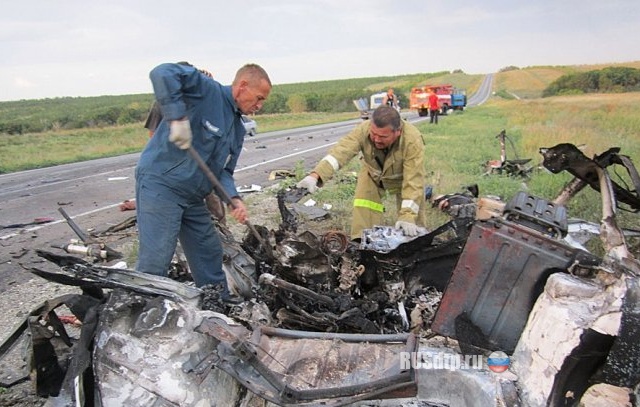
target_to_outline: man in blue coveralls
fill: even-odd
[[[218,179],[236,207],[229,212],[240,224],[248,220],[247,210],[236,189],[233,174],[244,141],[245,131],[240,114],[252,114],[261,109],[272,88],[268,74],[257,64],[248,64],[240,68],[230,86],[224,86],[191,66],[171,63],[158,65],[151,71],[150,76],[156,99],[161,109],[163,118],[141,155],[136,170],[136,205],[139,234],[139,254],[136,269],[141,272],[162,276],[166,276],[179,238],[197,288],[211,284],[222,284],[227,291],[223,295],[229,294],[222,266],[223,249],[204,199],[213,189],[211,182],[186,151],[192,145]]]

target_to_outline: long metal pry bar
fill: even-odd
[[[190,146],[187,151],[191,156],[213,185],[223,201],[235,209],[236,207],[231,198],[217,178],[209,168],[194,148]],[[271,247],[269,245],[262,237],[251,223],[246,219],[245,224],[250,230],[259,243],[264,249],[266,253],[270,258],[274,257]]]

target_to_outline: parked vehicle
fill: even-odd
[[[368,102],[365,97],[352,101],[360,113],[362,120],[368,120],[372,112],[383,103],[383,101],[386,95],[386,92],[382,92],[380,93],[376,93],[371,95]],[[398,99],[395,108],[400,112],[401,110],[399,98]]]
[[[364,98],[359,98],[361,99],[353,100],[353,102],[356,108],[360,113],[360,117],[364,120],[368,120],[371,112],[370,111],[368,101]]]
[[[381,105],[382,105],[386,92],[379,92],[381,93],[376,93],[370,96],[370,110],[374,110]]]
[[[435,92],[438,97],[439,103],[439,114],[446,114],[450,110],[464,110],[467,103],[466,91],[455,87],[449,84],[442,85],[428,85],[412,88],[410,96],[410,109],[417,110],[419,116],[428,116],[429,112],[429,106],[428,99],[431,91]]]
[[[246,131],[246,135],[248,135],[252,137],[256,135],[257,133],[257,125],[256,121],[245,115],[242,115],[241,118]]]

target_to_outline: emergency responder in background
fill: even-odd
[[[393,88],[389,88],[383,99],[383,103],[381,104],[389,106],[399,111],[399,108],[398,99],[394,92]]]
[[[193,67],[180,64],[162,64],[152,70],[150,74],[156,99],[160,105],[163,118],[141,155],[136,168],[136,204],[139,235],[139,253],[136,270],[151,274],[166,276],[179,238],[196,286],[220,284],[228,290],[222,266],[223,250],[220,238],[207,209],[204,199],[213,189],[213,185],[194,160],[190,159],[186,150],[192,148],[202,157],[234,203],[229,213],[240,223],[248,221],[248,212],[236,189],[233,176],[246,134],[240,114],[250,114],[260,109],[270,93],[272,85],[266,72],[258,65],[248,64],[240,68],[230,86],[224,86],[203,74]]]
[[[428,100],[430,117],[430,124],[438,124],[439,106],[439,100],[437,95],[434,90],[435,89],[430,89]]]
[[[310,174],[297,184],[297,188],[305,188],[312,194],[356,155],[362,152],[362,167],[358,175],[354,199],[353,216],[351,227],[351,239],[360,239],[363,230],[381,224],[385,209],[382,202],[385,193],[394,194],[396,198],[398,214],[395,226],[408,236],[416,236],[424,231],[425,187],[424,145],[421,133],[415,126],[403,120],[395,109],[387,105],[382,105],[373,112],[371,119],[362,123],[340,140],[316,166]]]

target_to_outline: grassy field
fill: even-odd
[[[61,164],[119,155],[140,151],[148,139],[148,131],[142,127],[142,124],[136,124],[97,129],[84,129],[52,131],[48,132],[18,135],[0,135],[0,173],[6,173]]]
[[[599,70],[609,67],[617,67],[622,66],[640,69],[640,61],[629,62],[616,64],[583,65],[565,66],[543,66],[529,67],[501,72],[495,76],[494,91],[498,93],[506,92],[515,98],[526,99],[539,98],[542,94],[543,90],[551,83],[565,74],[595,70]]]
[[[640,93],[627,94],[574,96],[531,100],[493,101],[479,108],[469,109],[464,113],[448,117],[437,126],[421,125],[427,146],[426,165],[430,175],[429,183],[440,193],[456,192],[466,185],[477,182],[482,193],[497,195],[507,200],[519,190],[526,190],[534,195],[549,199],[554,198],[566,182],[572,178],[569,174],[552,174],[540,168],[542,157],[539,152],[540,147],[551,147],[561,143],[570,143],[581,146],[585,155],[589,157],[616,146],[621,148],[621,153],[630,156],[635,162],[640,156]],[[507,143],[507,159],[530,158],[533,171],[530,180],[493,175],[485,176],[484,162],[500,158],[500,146],[496,136],[503,128],[513,144]],[[592,220],[597,221],[600,213],[599,196],[591,191],[583,191],[568,209],[583,212],[580,217],[587,215]],[[631,185],[624,170],[617,172]]]
[[[566,183],[573,178],[569,173],[552,174],[540,166],[542,159],[538,148],[555,146],[560,143],[570,143],[580,146],[588,158],[615,146],[637,163],[640,158],[640,93],[571,96],[529,100],[503,100],[495,98],[483,105],[444,117],[437,126],[426,123],[418,125],[426,143],[425,162],[427,170],[427,184],[433,187],[434,195],[461,192],[467,185],[478,184],[481,196],[492,195],[508,200],[521,190],[548,200],[555,198]],[[348,166],[313,197],[319,204],[332,203],[334,217],[329,226],[348,230],[357,165],[357,159]],[[506,151],[508,159],[531,159],[532,172],[529,179],[517,178],[501,175],[486,175],[486,161],[500,159],[500,145],[496,135],[504,129],[509,140]],[[567,206],[569,216],[599,222],[601,215],[601,201],[600,194],[586,187]],[[619,211],[620,226],[640,229],[640,220],[637,214]],[[445,222],[448,218],[436,209],[428,208],[428,227],[434,228]],[[612,179],[624,185],[632,185],[626,172],[621,166],[611,173]],[[393,200],[388,200],[386,205],[389,210],[385,215],[386,224],[391,224],[396,220]],[[299,165],[309,167],[305,162]]]
[[[503,72],[497,75],[495,86],[496,91],[505,90],[511,94],[516,98],[527,99],[540,97],[543,91],[549,84],[563,75],[571,71],[567,68],[535,68],[515,70]]]

